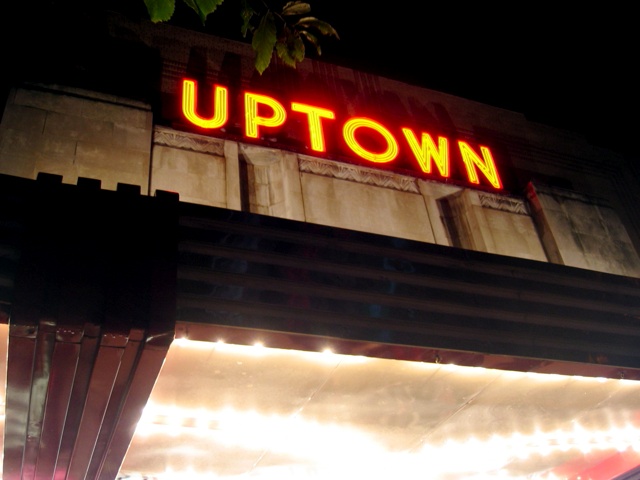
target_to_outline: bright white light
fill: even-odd
[[[189,399],[196,408],[173,408],[169,405],[149,404],[145,410],[137,432],[158,435],[160,445],[170,450],[176,445],[189,445],[192,435],[200,448],[193,448],[205,456],[211,451],[228,452],[257,452],[256,459],[263,455],[292,460],[289,464],[270,467],[262,465],[251,473],[232,475],[202,470],[189,473],[182,471],[155,473],[157,480],[193,478],[235,480],[263,479],[267,480],[366,478],[370,480],[397,478],[412,480],[427,478],[442,478],[447,473],[458,478],[483,480],[504,478],[517,479],[508,468],[512,463],[568,451],[588,453],[597,450],[629,449],[640,444],[640,429],[629,423],[619,428],[594,431],[586,428],[589,419],[566,428],[544,431],[545,422],[533,422],[539,427],[530,435],[528,430],[508,435],[477,432],[475,438],[453,438],[446,443],[425,444],[419,452],[394,450],[364,427],[313,421],[318,417],[304,416],[308,411],[295,402],[285,407],[251,400],[237,403],[246,409],[223,407],[224,402],[234,402],[234,395],[245,387],[229,381],[227,387],[233,394],[216,398],[217,408],[205,409],[206,399],[201,402]],[[381,362],[385,360],[335,354],[328,348],[320,352],[306,352],[267,348],[259,343],[254,346],[180,340],[180,348],[191,347],[201,350],[215,360],[239,365],[251,375],[264,370],[271,360],[279,368],[287,369],[289,357],[296,372],[301,371],[302,359],[326,364],[328,360],[341,367],[352,362]],[[419,365],[415,371],[422,381],[430,376],[429,371],[466,374],[484,374],[521,381],[528,385],[543,385],[544,379],[568,381],[567,376],[532,373],[525,376],[537,382],[526,382],[522,373],[506,372],[445,364],[392,361],[403,364],[403,375],[414,374],[405,364]],[[327,378],[332,369],[314,364],[314,372],[322,372],[321,379]],[[190,463],[192,452],[186,448],[179,452],[186,465]],[[581,382],[601,382],[602,378],[579,378],[581,388],[588,388]],[[298,412],[290,415],[277,415],[265,410],[270,407],[279,412]],[[210,372],[224,368],[210,362]],[[337,378],[346,384],[352,377],[345,375]],[[172,391],[167,397],[167,403],[176,399]],[[305,391],[298,399],[305,400],[311,396]],[[544,474],[534,478],[559,478]],[[349,375],[361,371],[350,367]],[[270,395],[274,390],[270,384],[266,390]],[[622,421],[614,413],[610,420]],[[191,353],[182,351],[185,357],[192,358]],[[261,367],[251,370],[252,363]],[[483,383],[476,377],[473,382]]]

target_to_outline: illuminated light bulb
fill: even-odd
[[[549,444],[542,444],[544,445],[540,445],[537,450],[542,456],[547,456],[551,454],[553,449],[551,447]]]
[[[135,430],[135,434],[139,436],[147,437],[153,434],[154,430],[152,424],[148,423],[138,423]]]
[[[623,452],[630,448],[629,447],[629,446],[626,442],[622,441],[617,441],[615,442],[614,443],[614,448],[619,452]]]
[[[167,413],[165,417],[166,419],[166,424],[169,429],[169,435],[174,436],[178,434],[183,423],[183,419],[180,410],[176,407],[172,407]]]
[[[138,424],[151,424],[154,420],[157,415],[157,407],[153,403],[149,402],[143,409]]]
[[[593,447],[591,443],[588,439],[586,439],[576,445],[579,451],[583,453],[583,454],[587,454],[593,450]]]
[[[210,419],[209,415],[207,411],[203,409],[200,409],[196,414],[196,427],[197,429],[205,431],[209,429]]]
[[[624,436],[628,439],[629,443],[633,443],[634,440],[638,440],[638,436],[640,435],[640,431],[633,426],[632,424],[628,423],[624,428]]]
[[[183,337],[181,337],[175,338],[172,344],[178,347],[185,347],[189,345],[189,341],[187,337],[185,336]]]

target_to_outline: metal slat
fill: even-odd
[[[293,328],[300,334],[320,334],[367,342],[377,342],[481,352],[495,355],[526,356],[554,362],[583,362],[635,369],[640,368],[640,284],[637,279],[538,262],[474,252],[250,214],[184,205],[181,214],[178,311],[179,320],[284,332]]]

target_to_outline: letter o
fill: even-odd
[[[394,160],[397,156],[399,151],[397,142],[393,135],[382,125],[368,118],[351,118],[344,124],[343,131],[343,136],[345,141],[352,151],[362,158],[369,161],[377,163],[386,163]],[[383,137],[387,144],[387,149],[379,153],[371,152],[363,147],[355,138],[355,133],[357,129],[367,127],[377,132]]]

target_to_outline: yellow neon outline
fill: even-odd
[[[292,102],[291,107],[292,111],[303,113],[307,114],[311,147],[315,151],[322,152],[326,151],[324,138],[324,134],[320,118],[335,119],[335,113],[330,110],[302,103]]]
[[[375,163],[387,163],[393,161],[397,156],[399,151],[397,142],[395,138],[385,127],[371,119],[360,117],[355,117],[348,120],[343,127],[343,138],[352,151],[362,158]],[[372,153],[362,147],[355,138],[355,131],[362,127],[368,127],[380,133],[387,142],[388,146],[387,150],[381,153]]]
[[[477,166],[494,188],[498,189],[502,189],[503,187],[490,150],[488,147],[480,146],[482,158],[464,141],[458,141],[459,148],[466,168],[468,180],[472,183],[479,184],[479,180],[474,165]]]
[[[432,172],[432,159],[435,163],[441,176],[447,178],[449,177],[449,155],[448,138],[438,136],[438,147],[429,133],[422,132],[421,137],[421,142],[419,143],[412,129],[406,128],[401,129],[422,171],[428,174]]]
[[[244,95],[245,105],[245,136],[252,138],[259,138],[258,126],[275,127],[282,125],[286,120],[287,116],[284,107],[274,98],[264,95],[247,92]],[[272,117],[262,117],[258,115],[258,104],[262,104],[270,107],[273,111]]]
[[[228,93],[227,88],[218,85],[214,85],[214,116],[208,119],[202,117],[196,112],[197,100],[197,87],[195,81],[184,79],[182,93],[182,111],[186,119],[197,126],[207,129],[214,129],[222,127],[226,124],[228,117]]]

